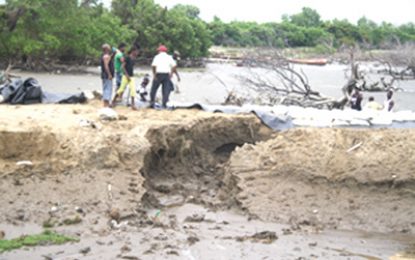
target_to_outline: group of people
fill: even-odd
[[[367,110],[382,111],[387,111],[389,112],[393,110],[395,104],[392,98],[393,96],[393,90],[388,90],[386,96],[386,100],[385,100],[383,105],[375,101],[374,97],[373,96],[369,97],[368,101],[363,108],[363,109]],[[350,100],[352,110],[356,110],[360,111],[362,110],[362,106],[363,96],[358,88],[355,88]]]
[[[132,47],[126,52],[127,45],[124,43],[120,43],[117,49],[112,47],[108,44],[102,45],[101,68],[101,76],[103,84],[103,103],[104,107],[113,107],[119,98],[123,96],[124,92],[128,87],[131,100],[130,104],[132,109],[136,111],[136,95],[139,94],[141,101],[147,101],[146,97],[148,94],[146,88],[150,81],[150,77],[147,73],[142,80],[140,89],[137,92],[134,77],[134,70],[135,62],[139,54],[139,46]],[[177,70],[177,63],[173,56],[169,55],[167,47],[161,44],[157,49],[158,54],[154,58],[152,62],[152,72],[153,76],[150,94],[150,107],[154,108],[156,96],[158,89],[162,84],[162,107],[166,109],[170,94],[174,89],[172,78],[175,73],[178,81],[180,81],[180,76]],[[116,82],[116,91],[113,97],[113,81],[114,77]],[[174,53],[177,60],[179,57],[177,52]]]

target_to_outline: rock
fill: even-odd
[[[126,245],[122,246],[124,247],[120,247],[122,248],[120,249],[122,253],[126,253],[131,251],[131,248]]]
[[[18,211],[17,209],[16,215],[16,219],[21,221],[25,221],[28,220],[28,216],[24,210],[23,209],[19,209]]]
[[[74,225],[78,224],[82,222],[82,220],[80,216],[75,216],[73,217],[64,219],[62,223],[63,224],[68,226],[69,225]]]
[[[53,214],[57,212],[58,211],[58,207],[55,206],[51,207],[50,211],[48,212],[52,214]]]
[[[171,250],[166,252],[168,255],[174,255],[179,256],[179,253],[178,252],[174,250]]]
[[[198,237],[194,236],[189,236],[187,239],[188,243],[191,245],[192,245],[200,241],[200,239]]]
[[[140,260],[138,257],[134,256],[124,255],[126,256],[121,256],[122,259],[135,260]]]
[[[5,232],[2,230],[0,230],[0,240],[4,239],[5,237]]]
[[[89,253],[91,250],[91,248],[90,247],[86,247],[82,249],[79,251],[79,252],[85,255]]]
[[[75,211],[80,214],[85,214],[85,212],[82,208],[78,207],[75,207]]]
[[[121,215],[119,209],[115,208],[112,208],[109,213],[109,215],[111,219],[117,221],[115,222],[119,222],[119,221],[121,217]]]
[[[278,238],[275,232],[267,231],[262,231],[264,232],[255,233],[254,235],[250,236],[236,237],[236,241],[241,242],[248,240],[249,240],[253,242],[260,242],[266,244],[270,244],[273,242],[278,239]]]
[[[118,119],[118,115],[116,111],[110,108],[103,108],[98,111],[98,115],[100,119],[100,120],[107,121],[113,121]]]
[[[316,247],[318,243],[317,242],[314,242],[307,244],[311,247]]]
[[[191,222],[195,223],[199,222],[203,222],[205,218],[205,215],[201,214],[202,215],[196,214],[191,215],[193,216],[189,216],[185,218],[185,222]]]

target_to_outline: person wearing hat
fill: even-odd
[[[103,93],[102,98],[104,107],[108,107],[110,104],[111,99],[112,95],[112,82],[114,75],[114,65],[112,57],[112,50],[110,45],[108,44],[103,44],[102,47],[102,55],[100,60],[101,72],[101,77],[103,84]]]
[[[162,104],[163,108],[166,108],[170,93],[173,87],[171,80],[173,73],[175,73],[177,65],[172,56],[168,55],[167,52],[168,50],[166,46],[160,45],[158,49],[157,48],[158,54],[154,58],[152,62],[153,80],[152,87],[150,93],[150,107],[154,108],[156,94],[158,89],[161,84],[162,86]]]

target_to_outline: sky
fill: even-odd
[[[235,20],[244,21],[271,22],[279,22],[283,14],[294,14],[300,12],[302,8],[306,6],[315,9],[321,15],[323,20],[342,19],[347,19],[354,23],[360,18],[364,16],[378,23],[384,21],[390,22],[396,25],[412,22],[415,23],[415,0],[316,0],[155,0],[155,2],[163,6],[171,7],[178,3],[196,5],[201,11],[201,18],[210,22],[215,15],[227,22]],[[112,0],[103,0],[107,6]]]

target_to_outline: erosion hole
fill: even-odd
[[[265,140],[270,137],[271,131],[264,131],[265,126],[251,117],[244,117],[233,119],[219,117],[202,120],[190,126],[174,125],[150,129],[146,136],[151,144],[151,150],[145,157],[144,165],[140,171],[145,179],[144,186],[146,193],[143,197],[142,201],[144,205],[152,207],[167,207],[180,205],[186,202],[198,203],[209,206],[228,205],[233,182],[225,183],[224,172],[224,166],[236,148],[246,143],[254,143],[261,140]]]

